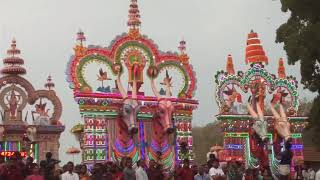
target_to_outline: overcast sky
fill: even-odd
[[[178,42],[183,38],[187,41],[187,50],[197,75],[198,82],[196,96],[200,104],[194,114],[193,125],[204,125],[215,120],[212,116],[218,113],[214,97],[214,82],[213,78],[217,70],[224,69],[227,55],[232,53],[236,70],[247,68],[244,59],[247,34],[252,29],[258,33],[270,62],[267,68],[272,72],[276,73],[277,60],[281,57],[287,58],[282,44],[275,44],[275,33],[278,26],[285,22],[288,16],[280,11],[281,6],[279,0],[138,0],[141,15],[142,25],[142,33],[147,35],[154,40],[162,51],[177,51]],[[69,131],[72,126],[80,122],[80,118],[77,104],[74,102],[72,93],[65,80],[65,69],[75,43],[75,34],[80,28],[84,31],[87,38],[87,44],[91,44],[107,46],[115,36],[127,31],[126,25],[129,0],[30,0],[26,1],[12,0],[0,0],[0,54],[1,58],[5,57],[5,53],[8,48],[13,37],[17,39],[17,45],[21,50],[27,69],[26,78],[31,81],[36,89],[42,88],[48,74],[52,74],[56,85],[56,90],[63,103],[63,110],[62,121],[66,126],[66,131],[62,134],[60,152],[60,156],[63,162],[69,161],[73,158],[65,154],[65,150],[71,146],[79,146]],[[296,76],[300,81],[299,65],[287,67],[287,74]],[[313,95],[300,89],[301,97],[309,97]],[[80,162],[80,156],[78,156],[76,162]]]

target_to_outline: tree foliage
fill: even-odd
[[[301,83],[312,92],[318,93],[318,95],[315,99],[309,117],[310,125],[314,132],[314,136],[313,141],[320,146],[320,138],[315,138],[320,136],[320,87],[320,0],[281,0],[282,6],[281,10],[284,12],[290,12],[290,16],[286,23],[282,24],[277,30],[276,42],[280,43],[284,43],[284,48],[287,53],[289,64],[295,64],[296,62],[300,62],[301,66],[300,70],[302,79],[301,78]]]
[[[213,145],[223,145],[223,134],[221,130],[220,125],[217,123],[211,123],[203,127],[194,127],[192,128],[193,142],[193,147],[195,156],[195,160],[197,164],[202,164],[206,162],[206,155],[207,153]]]

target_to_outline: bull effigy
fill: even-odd
[[[278,158],[286,142],[292,143],[293,158],[292,165],[293,168],[295,160],[303,160],[303,153],[302,132],[305,126],[306,117],[302,117],[298,115],[299,101],[297,89],[298,83],[294,76],[286,76],[283,59],[279,59],[278,76],[267,71],[265,67],[269,62],[256,32],[251,31],[248,35],[245,62],[250,65],[249,69],[245,72],[241,71],[235,72],[233,62],[231,55],[228,56],[226,71],[218,71],[215,76],[216,88],[215,96],[219,109],[220,113],[216,116],[219,121],[224,132],[224,150],[222,160],[228,161],[233,160],[243,161],[248,168],[269,167],[275,178],[279,174],[279,162]]]
[[[179,47],[179,53],[165,52],[160,51],[151,39],[141,33],[141,23],[137,0],[131,0],[129,12],[128,27],[128,32],[116,37],[108,47],[85,45],[86,37],[81,30],[77,35],[77,44],[74,49],[75,53],[71,58],[67,67],[67,80],[74,94],[75,99],[79,106],[81,116],[84,123],[76,125],[71,131],[75,134],[80,143],[82,151],[82,161],[90,167],[94,163],[109,161],[118,161],[124,157],[132,157],[134,164],[139,159],[154,160],[161,164],[165,169],[173,168],[175,164],[186,158],[193,160],[191,128],[192,113],[199,103],[193,99],[196,86],[196,79],[186,51],[186,41],[181,41]],[[176,81],[169,75],[175,72],[175,77],[180,77],[180,82]],[[98,78],[92,76],[92,72],[99,69]],[[158,84],[163,85],[163,88],[158,89]],[[146,76],[150,81],[145,81]],[[148,89],[153,90],[148,93]]]

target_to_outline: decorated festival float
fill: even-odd
[[[62,111],[62,105],[56,93],[53,89],[54,85],[50,75],[44,87],[47,89],[36,90],[29,81],[22,77],[22,75],[26,74],[26,70],[23,66],[24,60],[19,57],[20,50],[16,48],[16,41],[12,40],[11,49],[7,50],[8,57],[4,58],[3,61],[4,67],[1,68],[0,89],[1,122],[0,125],[0,155],[5,157],[6,159],[18,153],[23,157],[30,156],[34,158],[35,162],[39,163],[39,161],[45,159],[45,154],[48,152],[52,152],[54,158],[59,159],[59,142],[60,134],[64,131],[65,127],[60,123],[60,119]]]
[[[119,161],[124,157],[131,157],[134,163],[139,159],[145,159],[147,162],[152,159],[162,164],[163,168],[168,170],[181,160],[188,158],[193,161],[191,127],[192,114],[198,103],[193,99],[196,86],[196,79],[186,51],[186,41],[181,41],[179,47],[179,53],[164,52],[160,51],[155,43],[146,36],[141,34],[141,24],[137,1],[131,0],[127,25],[129,30],[114,39],[108,47],[85,45],[85,35],[81,30],[77,35],[77,44],[74,48],[75,53],[71,58],[66,71],[68,83],[74,94],[75,100],[78,104],[83,123],[75,126],[71,129],[79,141],[82,152],[82,162],[90,167],[94,163],[109,161]],[[179,81],[175,81],[176,77],[180,77]],[[159,84],[163,86],[158,89]]]
[[[303,160],[303,151],[302,132],[305,127],[305,121],[308,117],[301,117],[297,114],[299,106],[299,98],[297,90],[298,83],[295,77],[290,76],[286,76],[283,58],[278,61],[278,71],[277,75],[268,72],[265,68],[269,62],[258,37],[257,33],[251,31],[248,35],[245,61],[249,66],[248,71],[235,71],[231,55],[228,56],[227,61],[226,71],[221,70],[215,75],[216,89],[215,96],[220,112],[216,117],[219,121],[224,135],[224,149],[219,158],[225,161],[235,160],[244,162],[247,168],[270,167],[274,177],[278,176],[279,168],[279,157],[280,153],[283,149],[283,145],[285,141],[291,140],[292,144],[292,150],[294,154],[292,168],[298,160]],[[281,116],[273,111],[273,107],[280,110]],[[249,116],[248,108],[252,110]],[[281,112],[282,105],[285,111]],[[252,118],[252,114],[258,117]]]

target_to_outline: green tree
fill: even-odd
[[[193,142],[193,146],[195,157],[195,162],[198,164],[202,164],[206,162],[206,156],[211,147],[216,144],[219,145],[223,145],[223,134],[220,127],[219,123],[210,123],[203,127],[194,127],[192,128]]]
[[[320,0],[281,0],[282,6],[281,10],[284,12],[290,12],[290,16],[286,23],[282,24],[277,30],[276,42],[280,43],[284,43],[284,48],[287,53],[289,64],[295,64],[296,62],[300,62],[301,66],[300,70],[302,79],[301,78],[301,83],[312,92],[318,93],[318,96],[314,99],[309,118],[310,127],[314,131],[313,136],[314,143],[320,146],[320,138],[315,138],[320,136],[320,125],[319,121],[320,113]]]

